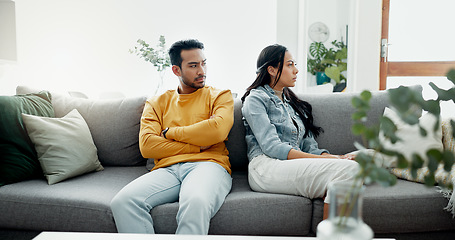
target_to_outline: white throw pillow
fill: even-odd
[[[94,143],[89,129],[84,119],[75,108],[65,116],[61,118],[53,118],[33,116],[34,115],[21,114],[30,138],[34,144],[38,155],[38,159],[49,184],[53,184],[88,172],[104,170],[99,161],[96,147]]]
[[[419,120],[420,124],[427,132],[427,136],[423,136],[420,134],[419,125],[410,125],[402,121],[398,115],[390,108],[385,108],[384,115],[393,121],[397,128],[396,134],[401,140],[393,144],[380,133],[379,137],[382,144],[388,149],[398,151],[403,154],[408,161],[412,161],[412,155],[416,152],[426,163],[428,160],[426,152],[431,149],[443,150],[442,137],[442,131],[441,127],[436,131],[434,131],[434,126],[437,120],[437,119],[434,115],[427,113],[422,116]],[[386,161],[389,162],[390,170],[393,174],[400,178],[424,183],[424,177],[430,172],[426,166],[417,171],[417,177],[413,178],[409,168],[403,169],[395,168],[397,163],[396,157],[385,156]]]

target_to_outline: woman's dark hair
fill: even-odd
[[[269,83],[272,88],[276,86],[281,76],[284,63],[284,57],[287,50],[284,46],[276,44],[268,46],[261,51],[257,61],[257,76],[255,80],[247,89],[241,100],[243,104],[244,100],[249,95],[251,90],[260,86],[264,86]],[[290,104],[295,111],[296,111],[302,120],[305,127],[305,132],[304,137],[307,137],[310,131],[316,138],[323,130],[321,127],[315,126],[313,122],[312,107],[309,103],[298,98],[294,92],[286,87],[282,90],[285,97],[290,100]],[[268,72],[268,66],[271,66],[278,69],[277,76],[273,80]]]
[[[200,49],[203,50],[204,48],[204,44],[195,39],[190,39],[186,40],[183,40],[175,42],[170,48],[168,52],[170,57],[171,63],[172,65],[176,65],[180,67],[182,62],[181,53],[182,50]]]

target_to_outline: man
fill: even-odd
[[[136,179],[123,188],[112,200],[111,206],[118,232],[127,233],[154,233],[153,222],[150,212],[153,207],[166,203],[179,201],[179,209],[177,215],[177,226],[176,234],[208,234],[210,220],[220,208],[231,188],[232,182],[228,152],[224,143],[233,124],[233,100],[230,90],[219,90],[205,85],[206,73],[206,59],[203,52],[204,47],[202,43],[196,40],[183,40],[173,44],[169,51],[173,72],[180,80],[178,90],[169,90],[160,96],[149,99],[146,103],[142,114],[139,141],[141,153],[146,158],[155,158],[155,166],[150,172]]]

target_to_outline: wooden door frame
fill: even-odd
[[[450,69],[455,68],[455,61],[424,61],[414,62],[408,61],[404,62],[389,62],[387,58],[381,56],[380,63],[380,79],[379,90],[386,90],[387,76],[445,76]],[[381,39],[387,39],[388,43],[389,23],[389,18],[390,0],[383,0],[382,11],[382,28]]]

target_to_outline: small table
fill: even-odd
[[[172,240],[314,240],[317,238],[311,237],[289,237],[267,236],[248,236],[226,235],[185,235],[163,234],[131,234],[109,233],[99,233],[77,232],[42,232],[32,240],[102,240]]]
[[[315,237],[297,237],[289,236],[291,237],[268,236],[248,236],[226,235],[183,235],[161,234],[130,234],[108,233],[99,233],[77,232],[42,232],[36,237],[32,240],[98,240],[168,240],[315,240]],[[383,240],[395,240],[393,239],[380,239]]]

